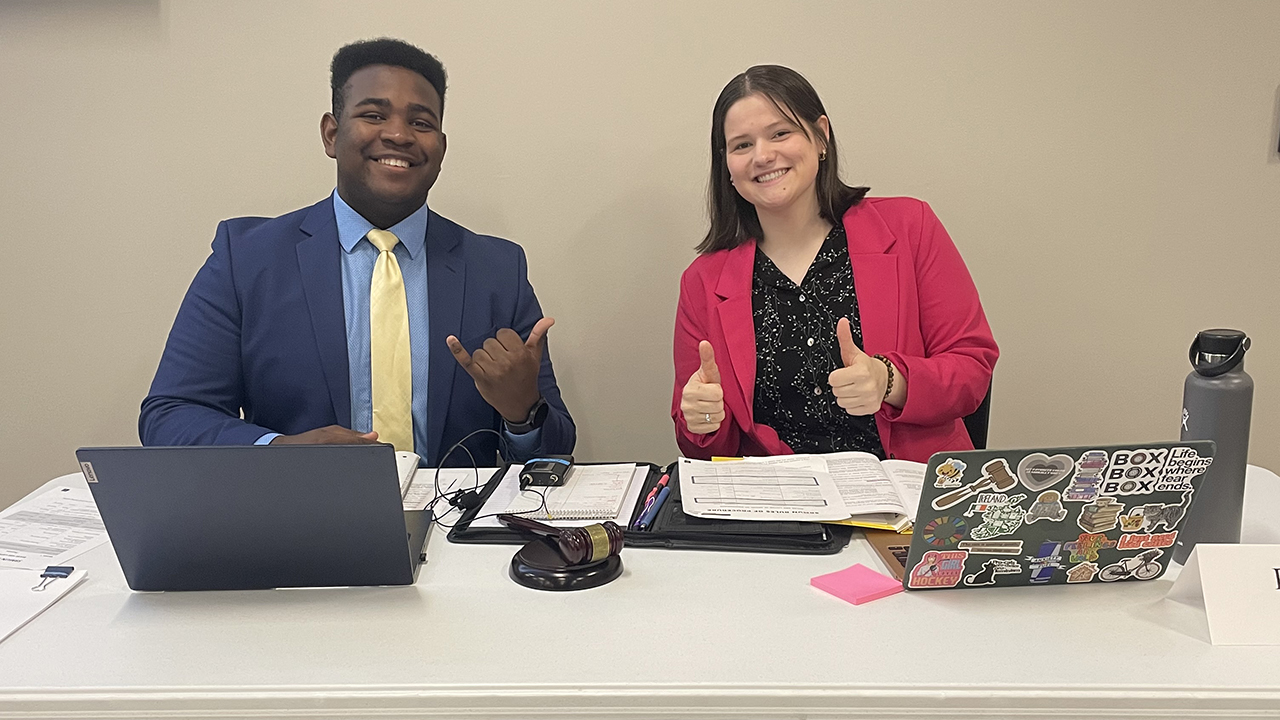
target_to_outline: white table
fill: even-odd
[[[1162,599],[1172,581],[900,594],[857,607],[809,587],[808,578],[859,562],[878,567],[878,561],[861,538],[840,555],[817,557],[627,549],[625,576],[603,588],[566,594],[526,590],[505,577],[512,546],[451,546],[438,532],[427,546],[430,559],[413,587],[146,594],[129,592],[109,544],[75,560],[91,572],[87,582],[0,646],[0,717],[235,717],[698,718],[1002,717],[1007,718],[1219,718],[1280,716],[1280,647],[1216,647],[1209,644],[1202,613]],[[1249,468],[1245,541],[1280,544],[1280,478],[1265,469]],[[76,474],[49,483],[83,482]]]

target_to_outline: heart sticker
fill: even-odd
[[[1018,464],[1017,473],[1018,477],[1024,486],[1033,491],[1042,491],[1069,477],[1074,469],[1074,460],[1070,455],[1060,454],[1050,457],[1043,453],[1033,453],[1024,457]]]

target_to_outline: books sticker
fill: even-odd
[[[928,550],[912,570],[907,585],[913,588],[925,588],[954,587],[959,583],[964,570],[964,562],[968,555],[967,551],[944,551]]]
[[[1115,498],[1107,497],[1101,497],[1083,506],[1077,519],[1077,525],[1083,530],[1090,533],[1098,533],[1110,531],[1117,526],[1119,513],[1125,508],[1125,504],[1118,502]]]
[[[1069,486],[1065,494],[1065,501],[1091,501],[1098,496],[1103,474],[1108,464],[1108,455],[1105,451],[1097,450],[1084,452],[1076,464],[1077,470],[1076,475]]]

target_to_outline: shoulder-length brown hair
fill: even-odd
[[[759,94],[771,101],[783,115],[793,121],[810,140],[818,143],[827,156],[820,162],[815,184],[820,215],[833,225],[840,223],[845,212],[865,196],[870,188],[847,186],[839,177],[837,145],[833,127],[825,140],[817,128],[817,120],[827,113],[814,88],[802,75],[786,67],[775,65],[757,65],[734,77],[722,90],[714,105],[711,132],[711,163],[708,196],[710,227],[706,236],[695,249],[702,254],[733,248],[753,238],[761,238],[762,230],[755,207],[739,194],[731,183],[725,157],[726,143],[724,125],[727,112],[734,103],[750,95]]]

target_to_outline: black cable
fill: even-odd
[[[463,508],[458,499],[471,492],[479,502],[479,491],[482,487],[479,477],[478,465],[471,451],[464,443],[471,438],[481,433],[493,433],[500,441],[503,436],[497,431],[490,428],[479,428],[466,435],[454,444],[440,457],[434,471],[433,482],[435,494],[427,506],[432,510],[432,522],[441,528],[452,529],[461,522],[461,514],[458,521],[452,524],[445,523],[441,520],[456,509],[465,516],[465,511],[480,505]],[[472,488],[461,488],[447,493],[441,491],[439,483],[439,473],[447,459],[460,447],[470,458],[475,479]],[[540,512],[547,508],[545,492],[529,489],[539,495],[540,505],[533,509],[510,514],[521,515]],[[435,515],[435,507],[441,499],[445,499],[450,508],[439,515]],[[480,519],[504,514],[503,511],[472,517],[470,522]]]

